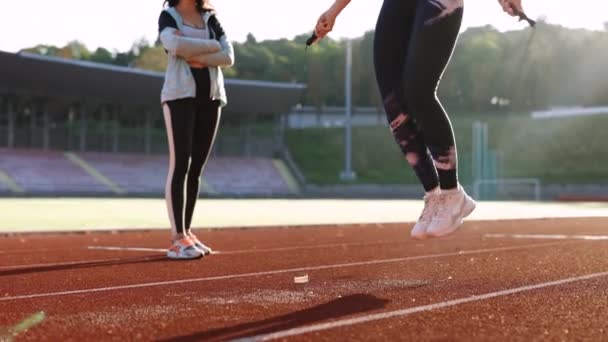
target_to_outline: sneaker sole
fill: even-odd
[[[476,201],[472,200],[466,204],[462,213],[457,219],[455,224],[448,229],[439,234],[435,234],[427,231],[428,236],[437,238],[440,237],[444,237],[450,235],[454,233],[462,226],[464,218],[468,217],[476,208]]]
[[[199,250],[205,256],[209,255],[213,253],[212,249],[208,248],[203,248],[196,246],[194,247]]]
[[[429,238],[428,234],[425,232],[420,233],[422,234],[414,234],[412,231],[410,235],[412,239],[419,240],[425,240]]]
[[[205,254],[201,254],[196,256],[181,256],[167,253],[167,258],[174,260],[194,260],[202,258],[204,255]]]

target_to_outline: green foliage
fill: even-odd
[[[46,56],[55,56],[58,54],[59,48],[53,46],[40,44],[40,45],[35,46],[30,48],[23,49],[20,51],[25,52],[32,53],[41,55]]]
[[[608,59],[608,31],[574,30],[541,22],[535,30],[529,29],[502,33],[490,26],[471,28],[461,34],[455,53],[439,88],[439,93],[443,103],[450,111],[492,112],[496,113],[522,111],[560,105],[604,105],[608,103],[608,68],[603,67]],[[304,83],[309,86],[302,102],[319,107],[325,105],[341,105],[344,101],[344,59],[345,41],[326,39],[304,51],[308,33],[289,39],[259,41],[250,33],[245,41],[235,43],[236,65],[226,70],[226,76],[235,78]],[[113,52],[100,48],[91,54],[82,43],[74,41],[62,48],[40,45],[24,50],[29,52],[156,70],[163,70],[166,63],[164,52],[158,41],[152,46],[144,39],[140,39],[126,52]],[[381,103],[376,84],[373,63],[373,32],[369,31],[353,42],[353,100],[355,105],[380,107]],[[501,106],[492,103],[492,98],[508,100],[509,105]]]
[[[465,185],[471,180],[472,123],[477,120],[488,121],[489,139],[489,148],[500,153],[502,160],[498,176],[508,178],[539,178],[545,184],[597,184],[604,183],[608,172],[608,163],[600,162],[604,156],[608,155],[608,147],[605,143],[606,127],[608,127],[608,115],[573,118],[565,118],[534,120],[527,116],[517,115],[488,117],[480,115],[461,116],[456,114],[452,116],[459,154],[459,176]],[[417,180],[393,140],[388,128],[376,127],[355,127],[353,131],[353,166],[358,175],[357,183],[392,184],[417,184]],[[339,173],[343,168],[344,138],[342,128],[324,129],[288,130],[286,136],[287,145],[309,182],[317,184],[340,184]]]
[[[114,58],[113,54],[109,51],[107,49],[103,48],[99,47],[101,48],[98,48],[91,54],[90,59],[91,61],[99,63],[110,64],[113,62]]]
[[[134,67],[149,70],[160,71],[164,71],[167,65],[167,61],[166,54],[164,48],[155,46],[156,47],[149,47],[142,51],[134,63]]]
[[[356,182],[371,184],[387,184],[414,183],[415,179],[406,161],[401,155],[397,146],[394,142],[388,128],[378,127],[354,127],[353,132],[353,165],[358,177]],[[341,183],[339,176],[344,164],[344,130],[339,128],[314,128],[316,129],[292,130],[287,131],[286,138],[287,145],[306,178],[308,182],[315,184],[336,184]]]

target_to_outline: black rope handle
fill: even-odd
[[[316,34],[314,31],[311,36],[306,40],[306,45],[307,47],[313,44],[314,42],[317,38]]]
[[[513,8],[515,14],[519,17],[519,21],[527,21],[528,23],[531,27],[535,27],[537,22],[531,19],[523,12],[515,8]]]

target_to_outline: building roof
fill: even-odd
[[[0,93],[49,98],[65,101],[93,100],[101,103],[141,106],[160,106],[160,91],[163,81],[164,73],[111,65],[24,53],[13,54],[0,51]],[[273,114],[284,113],[299,102],[306,85],[294,83],[225,79],[229,103],[225,111],[236,114]]]

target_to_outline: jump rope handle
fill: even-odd
[[[512,10],[513,8],[515,14],[519,17],[519,21],[523,21],[524,20],[528,22],[528,23],[531,27],[535,27],[536,25],[536,21],[533,20],[528,17],[524,12],[519,10],[516,8],[512,7]]]
[[[311,45],[312,45],[317,38],[316,33],[313,32],[311,36],[307,39],[306,44],[307,47]]]

